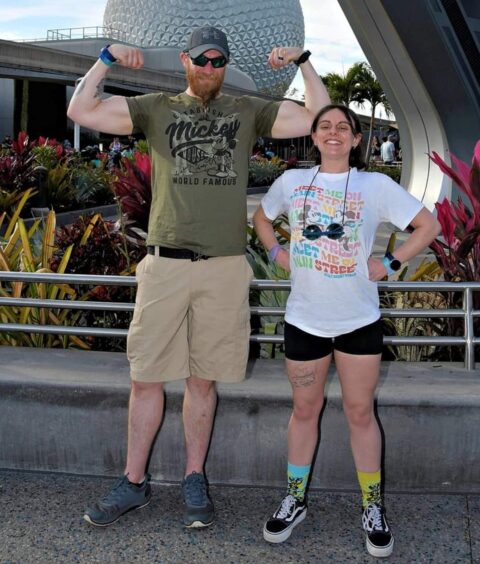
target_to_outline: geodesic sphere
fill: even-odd
[[[184,48],[192,29],[206,25],[212,25],[221,29],[227,34],[231,53],[231,64],[251,76],[260,91],[275,94],[283,94],[290,84],[297,70],[296,66],[292,64],[280,70],[273,70],[266,64],[267,56],[274,46],[304,46],[304,23],[302,10],[299,0],[186,0],[137,0],[133,3],[129,0],[108,0],[104,15],[104,27],[121,32],[121,36],[126,41],[141,47],[166,46]]]

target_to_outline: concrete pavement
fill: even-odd
[[[366,553],[359,511],[359,493],[316,491],[310,494],[309,513],[304,523],[297,527],[288,541],[279,545],[270,545],[262,539],[263,520],[275,509],[284,492],[278,489],[213,486],[211,491],[217,512],[217,520],[211,527],[201,530],[186,530],[181,524],[182,507],[179,485],[154,484],[152,502],[144,509],[129,513],[109,528],[95,528],[82,520],[84,507],[112,486],[112,479],[69,475],[0,471],[1,528],[0,539],[0,563],[5,564],[102,563],[177,564],[184,563],[259,564],[368,563],[376,561]],[[480,562],[480,495],[434,495],[389,493],[386,499],[390,524],[395,535],[394,553],[387,561],[396,564],[472,564]]]

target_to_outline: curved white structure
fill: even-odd
[[[405,45],[393,24],[381,0],[338,0],[367,58],[371,64],[388,97],[401,131],[403,159],[402,184],[413,195],[422,201],[426,207],[432,210],[436,202],[451,194],[451,183],[443,174],[438,167],[431,162],[427,155],[434,150],[448,160],[447,149],[447,137],[440,117],[414,62],[410,57]]]

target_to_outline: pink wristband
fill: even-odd
[[[273,246],[268,252],[269,259],[272,261],[275,261],[278,254],[282,248],[280,244],[277,244]]]

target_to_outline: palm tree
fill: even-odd
[[[371,141],[374,127],[375,111],[379,104],[383,104],[387,117],[391,114],[391,107],[380,84],[368,63],[364,62],[357,62],[350,67],[345,75],[341,75],[333,72],[321,77],[333,103],[343,104],[349,106],[353,101],[363,107],[365,102],[371,103],[371,114],[366,156],[366,162],[369,163],[371,150]]]
[[[371,114],[366,156],[366,163],[368,164],[370,160],[371,146],[375,115],[376,108],[381,104],[383,105],[387,116],[391,115],[392,111],[382,87],[376,77],[370,65],[364,61],[353,66],[358,66],[357,78],[358,98],[357,102],[362,108],[365,102],[369,102],[371,106]]]
[[[327,74],[321,78],[325,85],[333,103],[349,106],[351,102],[364,103],[360,89],[360,82],[359,77],[361,77],[363,72],[363,63],[356,63],[349,68],[346,74],[342,75],[332,72]]]

